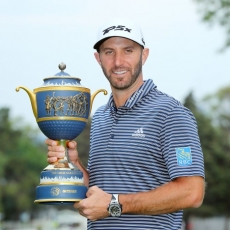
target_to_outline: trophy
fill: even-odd
[[[76,138],[83,130],[89,117],[93,102],[96,95],[100,92],[104,92],[104,95],[107,95],[107,91],[102,89],[98,90],[92,95],[90,93],[90,89],[83,87],[80,83],[81,79],[74,77],[72,77],[64,71],[67,66],[62,62],[59,66],[60,72],[51,77],[45,78],[42,86],[33,90],[33,92],[27,88],[22,86],[17,87],[15,91],[19,92],[20,88],[26,91],[30,99],[34,115],[38,125],[43,134],[50,139],[56,140],[58,144],[65,147],[65,157],[52,164],[48,165],[41,173],[40,178],[40,183],[36,189],[36,198],[35,203],[44,204],[50,204],[54,205],[59,204],[72,204],[81,200],[86,197],[87,188],[84,184],[83,179],[83,173],[73,164],[69,161],[68,154],[68,150],[67,146],[68,142]]]

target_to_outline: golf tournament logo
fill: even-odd
[[[189,147],[182,147],[180,148],[176,148],[175,151],[176,149],[177,165],[180,166],[187,166],[192,165],[192,159],[191,148]]]
[[[52,187],[51,190],[51,194],[54,196],[58,196],[60,193],[60,189],[57,187]]]

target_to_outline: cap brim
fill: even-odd
[[[108,39],[112,37],[120,37],[128,39],[132,41],[133,41],[139,45],[144,49],[144,46],[141,44],[129,38],[120,36],[109,36],[111,37],[107,37],[103,39],[102,39],[96,43],[95,44],[93,47],[93,48],[98,50],[101,44]]]

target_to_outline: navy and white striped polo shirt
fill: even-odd
[[[197,131],[197,127],[195,119],[192,113],[179,102],[173,98],[159,91],[154,84],[152,80],[147,80],[126,102],[123,107],[116,108],[111,94],[108,104],[99,108],[93,116],[91,134],[89,162],[88,167],[90,174],[90,186],[97,186],[110,194],[114,193],[120,194],[133,193],[150,190],[160,186],[178,177],[189,176],[200,176],[204,177],[203,156]],[[178,211],[174,213],[159,215],[138,215],[122,214],[121,217],[110,217],[100,220],[92,222],[88,220],[88,229],[93,230],[97,229],[116,230],[166,229],[171,230],[176,230],[180,229],[182,220],[182,211]]]

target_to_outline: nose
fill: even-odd
[[[116,67],[122,66],[124,62],[124,55],[120,52],[116,52],[115,56],[114,57],[114,63]]]

